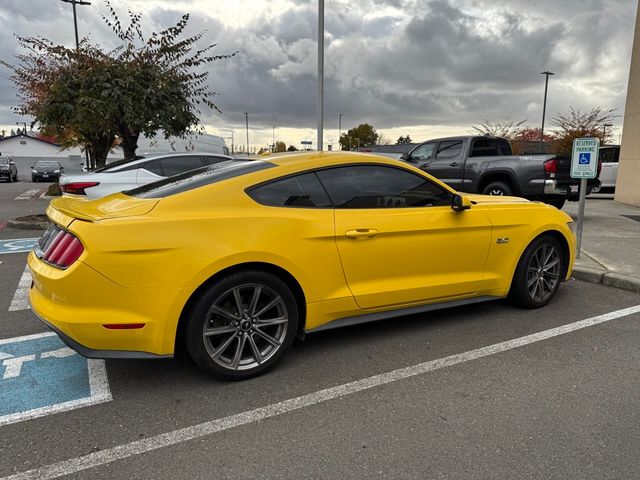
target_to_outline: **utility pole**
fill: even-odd
[[[91,3],[87,1],[83,0],[62,0],[63,2],[72,4],[73,8],[74,27],[75,33],[76,48],[79,52],[79,38],[77,20],[76,5],[90,5]]]
[[[323,106],[324,84],[324,0],[318,0],[318,55],[317,62],[318,84],[318,101],[317,124],[317,151],[323,151]]]
[[[544,130],[546,110],[548,87],[549,76],[555,75],[550,71],[541,72],[541,74],[545,76],[545,86],[543,106],[542,122],[541,129],[540,141],[539,146],[539,152],[542,153],[544,138]]]
[[[249,155],[249,136],[248,117],[248,112],[244,112],[246,123],[246,135],[247,151],[247,155]]]
[[[276,152],[275,151],[275,126],[273,126],[272,129],[272,153]]]
[[[341,149],[340,145],[341,131],[341,122],[343,114],[340,113],[339,116],[339,126],[338,143],[339,149]]]

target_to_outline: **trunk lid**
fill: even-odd
[[[94,222],[102,220],[144,215],[148,213],[159,203],[160,199],[145,199],[132,197],[119,193],[98,199],[90,200],[84,198],[64,196],[54,199],[47,210],[47,214],[53,221],[66,227],[75,219]]]

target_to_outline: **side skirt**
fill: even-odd
[[[449,308],[479,303],[501,299],[506,297],[486,296],[481,296],[472,298],[456,300],[446,302],[429,304],[371,313],[337,319],[310,330],[305,330],[305,333],[313,333],[338,328],[377,321],[402,316],[428,312]]]

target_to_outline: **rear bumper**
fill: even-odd
[[[580,180],[570,181],[572,182],[563,181],[559,181],[556,179],[546,179],[544,185],[544,195],[554,195],[563,196],[571,199],[579,197],[579,192]],[[600,180],[596,178],[588,180],[587,187],[587,194],[590,194],[593,189],[600,187]]]
[[[36,174],[32,173],[31,175],[33,180],[38,180],[55,181],[59,181],[60,175],[61,174],[39,174],[41,173]]]
[[[29,299],[33,313],[61,337],[64,342],[79,353],[90,358],[148,358],[169,357],[173,355],[177,325],[182,307],[176,307],[183,292],[179,289],[127,288],[116,284],[82,262],[82,258],[64,271],[48,265],[31,252],[28,258],[28,265],[31,271],[33,280],[29,293]],[[143,328],[129,329],[106,329],[104,324],[144,324]]]

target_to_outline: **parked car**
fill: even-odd
[[[510,143],[506,139],[486,136],[463,136],[432,140],[422,143],[407,154],[402,155],[402,160],[413,164],[443,181],[458,191],[491,195],[515,195],[534,200],[540,200],[560,208],[564,205],[565,200],[579,200],[579,180],[570,179],[570,159],[551,154],[531,155],[513,155]],[[597,178],[588,183],[589,193],[598,183]]]
[[[268,371],[282,357],[297,335],[413,313],[507,297],[524,308],[543,307],[553,298],[561,282],[570,278],[576,247],[570,216],[550,206],[520,198],[460,194],[418,168],[378,156],[353,153],[314,152],[249,161],[232,161],[212,165],[90,202],[69,196],[53,199],[46,213],[53,224],[27,259],[33,280],[29,295],[32,310],[70,346],[85,356],[101,358],[159,358],[173,355],[176,344],[184,345],[197,364],[205,371],[224,378],[244,379]]]
[[[99,198],[117,192],[130,189],[153,182],[200,167],[231,160],[230,156],[206,153],[173,153],[169,154],[157,154],[137,157],[132,160],[124,160],[113,162],[92,172],[72,175],[63,175],[60,179],[60,185],[63,195],[84,195],[90,198]]]
[[[7,182],[17,181],[18,179],[17,168],[14,161],[8,157],[0,156],[0,178],[6,179]]]
[[[31,167],[31,176],[33,182],[48,181],[52,181],[57,182],[65,168],[56,160],[41,160]]]
[[[593,190],[593,193],[606,192],[614,192],[617,178],[620,152],[620,145],[606,145],[599,148],[599,159],[602,166],[602,170],[599,177],[601,183],[599,188]]]

